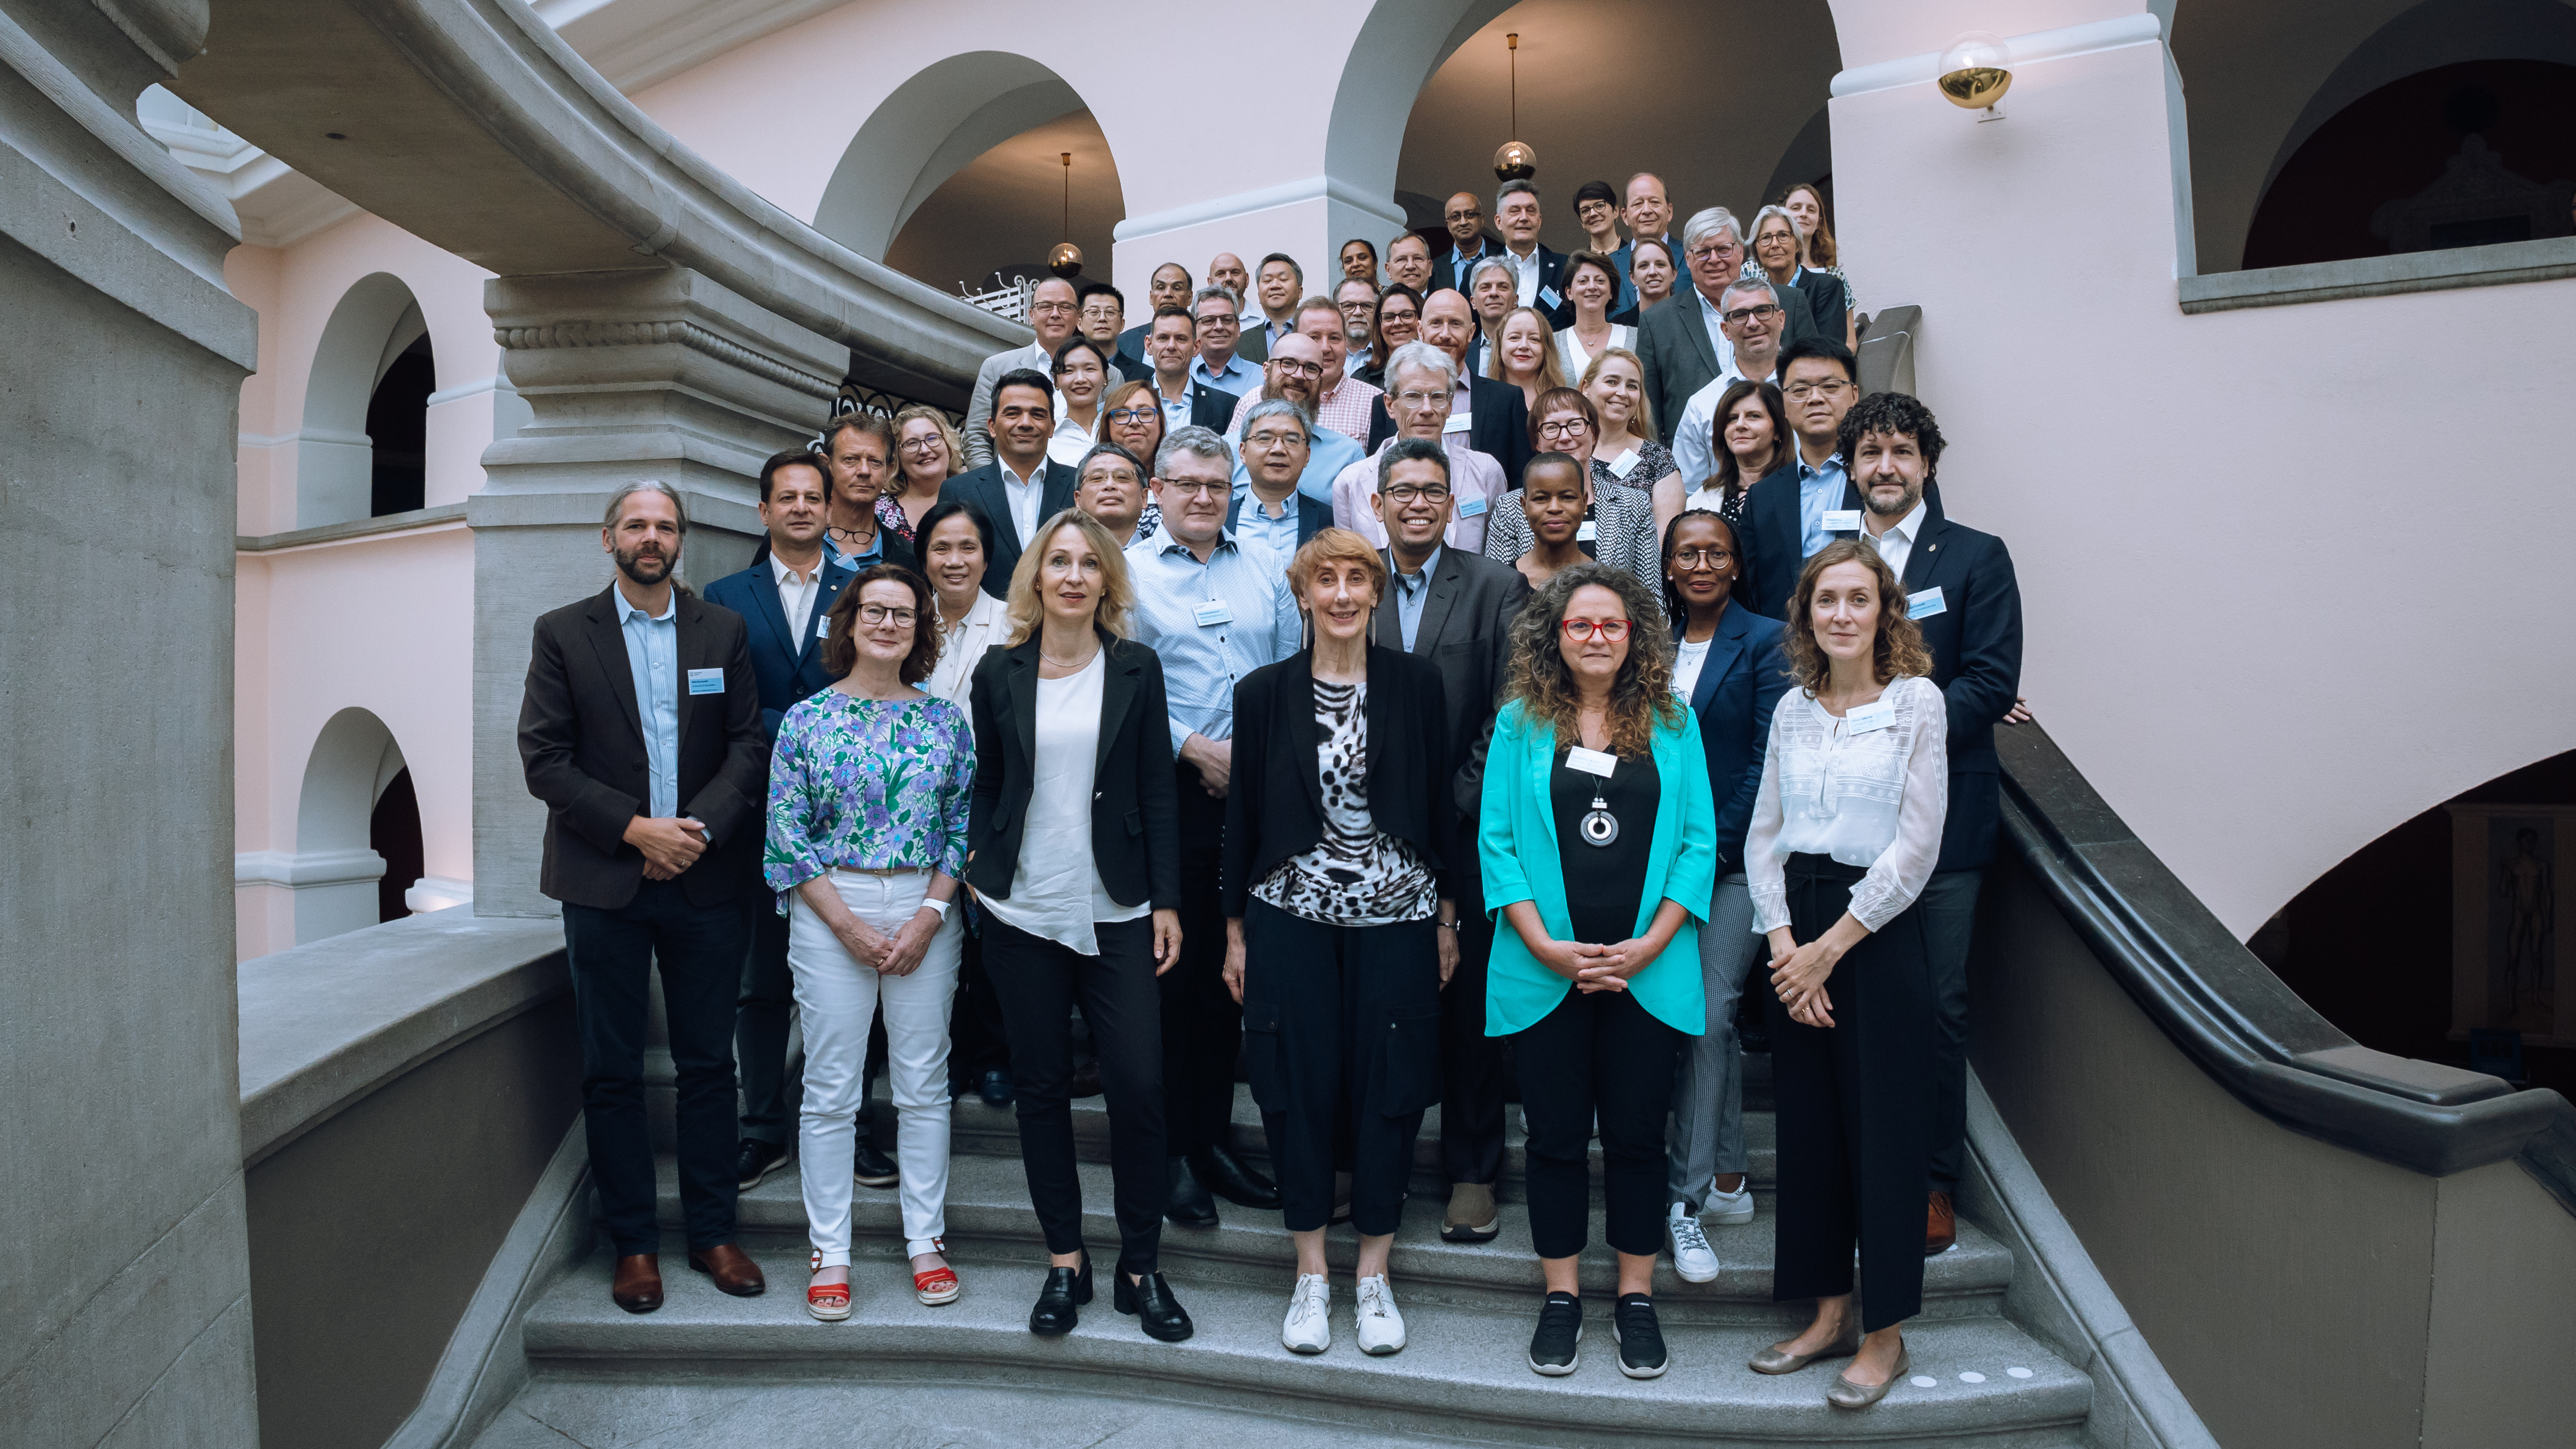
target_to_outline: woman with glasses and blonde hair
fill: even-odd
[[[1583,1317],[1578,1269],[1590,1219],[1589,1143],[1597,1123],[1605,1170],[1606,1238],[1618,1257],[1612,1322],[1620,1372],[1636,1379],[1662,1375],[1668,1362],[1651,1294],[1655,1259],[1665,1240],[1665,1121],[1680,1044],[1703,1031],[1705,1007],[1696,934],[1714,888],[1715,810],[1696,718],[1671,691],[1673,649],[1664,606],[1655,589],[1627,571],[1589,562],[1563,569],[1532,597],[1512,626],[1512,664],[1483,772],[1478,848],[1488,914],[1500,913],[1487,970],[1487,1035],[1515,1039],[1526,1124],[1528,1221],[1547,1290],[1527,1359],[1535,1372],[1554,1377],[1576,1370]]]
[[[883,1006],[890,1083],[900,1122],[901,1212],[917,1299],[927,1306],[954,1301],[962,1285],[943,1255],[950,1128],[947,1070],[951,1000],[958,978],[963,922],[955,917],[957,883],[966,866],[976,749],[963,709],[923,689],[941,649],[933,588],[909,567],[879,563],[860,571],[829,611],[823,664],[838,680],[785,714],[771,760],[764,874],[790,924],[788,959],[806,1047],[798,1156],[813,1253],[807,1311],[825,1322],[849,1318],[854,1128],[872,1019]]]
[[[1747,280],[1768,280],[1783,303],[1795,297],[1807,307],[1818,337],[1842,340],[1852,334],[1847,290],[1839,276],[1807,267],[1802,260],[1802,240],[1791,213],[1777,205],[1763,207],[1754,218],[1748,243]]]
[[[1935,1017],[1929,957],[1918,899],[1936,864],[1947,810],[1946,705],[1902,585],[1872,543],[1838,538],[1804,563],[1782,635],[1793,688],[1777,703],[1744,850],[1755,929],[1769,938],[1770,1031],[1778,1125],[1774,1301],[1816,1300],[1815,1316],[1805,1330],[1758,1353],[1749,1366],[1764,1374],[1789,1374],[1821,1359],[1854,1358],[1824,1396],[1835,1407],[1860,1410],[1877,1402],[1911,1369],[1899,1325],[1921,1310],[1926,1186],[1932,1145]],[[1863,1302],[1852,1300],[1856,1248]]]
[[[943,483],[966,469],[964,444],[944,413],[926,404],[912,404],[896,412],[893,425],[896,436],[896,476],[880,497],[874,511],[881,523],[910,545],[916,543],[921,521],[939,501]]]
[[[1110,1128],[1111,1165],[1121,1250],[1114,1280],[1117,1309],[1142,1316],[1145,1333],[1168,1343],[1188,1338],[1193,1328],[1158,1269],[1159,1232],[1169,1191],[1162,1101],[1159,975],[1179,960],[1179,854],[1174,771],[1163,669],[1153,650],[1124,636],[1135,595],[1122,554],[1098,521],[1069,508],[1042,522],[1015,567],[1007,594],[1006,639],[975,667],[969,693],[977,759],[965,876],[984,916],[983,960],[1005,1017],[1025,1174],[1051,1259],[1029,1329],[1045,1337],[1070,1333],[1093,1290],[1092,1266],[1082,1239],[1082,1203],[1070,1106],[1072,1006],[1079,1002],[1097,1047]]]

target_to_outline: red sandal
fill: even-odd
[[[841,1322],[852,1316],[852,1286],[846,1281],[838,1284],[810,1285],[807,1291],[807,1304],[809,1315],[823,1322]],[[811,1254],[810,1271],[819,1272],[822,1267],[820,1250]]]
[[[924,1306],[939,1306],[955,1301],[962,1292],[962,1283],[952,1268],[944,1265],[927,1271],[916,1272],[913,1276],[917,1300]],[[944,1256],[946,1251],[943,1239],[933,1239],[932,1251]]]

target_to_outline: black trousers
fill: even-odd
[[[1792,1021],[1774,993],[1768,999],[1776,1101],[1778,1195],[1775,1215],[1775,1302],[1851,1293],[1855,1247],[1859,1250],[1862,1327],[1871,1332],[1915,1316],[1921,1306],[1927,1165],[1933,1112],[1934,1014],[1924,927],[1919,902],[1891,920],[1843,957],[1825,983],[1835,1027],[1812,1027]],[[1821,856],[1792,855],[1785,877],[1794,936],[1812,942],[1847,911],[1851,887],[1865,872]]]
[[[1528,1209],[1534,1249],[1542,1259],[1579,1255],[1588,1238],[1590,1187],[1588,1152],[1596,1117],[1604,1156],[1607,1242],[1622,1254],[1652,1255],[1664,1245],[1666,1147],[1664,1130],[1683,1033],[1656,1018],[1625,991],[1586,993],[1570,988],[1550,1014],[1515,1036],[1527,1138]]]
[[[1470,818],[1464,839],[1472,843],[1451,884],[1460,907],[1459,962],[1442,996],[1440,1152],[1448,1183],[1490,1185],[1498,1182],[1504,1145],[1506,1069],[1504,1040],[1486,1035],[1486,985],[1488,960],[1494,936],[1494,921],[1483,911],[1481,880],[1472,846],[1475,822]]]
[[[1160,1006],[1155,984],[1151,918],[1095,926],[1100,955],[1090,957],[1012,927],[987,913],[983,946],[986,969],[996,989],[1009,1037],[1025,1177],[1051,1253],[1073,1253],[1082,1247],[1082,1206],[1069,1096],[1072,1069],[1070,1012],[1077,999],[1097,1043],[1110,1125],[1115,1214],[1122,1234],[1120,1268],[1139,1274],[1155,1271],[1164,1206],[1169,1196],[1160,1069]]]
[[[1222,980],[1226,933],[1218,886],[1225,801],[1207,794],[1195,766],[1178,765],[1182,947],[1179,963],[1159,979],[1162,1007],[1162,1073],[1168,1153],[1178,1156],[1229,1143],[1237,1065],[1241,1054],[1243,1012]]]
[[[1965,1084],[1967,1049],[1968,991],[1967,969],[1983,869],[1936,872],[1927,883],[1915,907],[1922,919],[1929,964],[1935,1022],[1931,1146],[1928,1177],[1930,1189],[1955,1193],[1964,1171]]]
[[[735,1238],[737,1126],[733,1027],[744,954],[743,916],[735,901],[705,908],[689,902],[680,882],[644,880],[630,904],[615,911],[565,903],[563,921],[582,1054],[585,1131],[604,1230],[619,1256],[657,1252],[655,1165],[643,1097],[650,973],[659,964],[676,1082],[678,1178],[688,1243],[692,1251],[722,1245]]]
[[[1246,908],[1245,1063],[1282,1188],[1284,1224],[1291,1233],[1325,1228],[1334,1206],[1336,1162],[1346,1144],[1352,1177],[1352,1224],[1360,1235],[1392,1234],[1398,1226],[1421,1117],[1438,1092],[1441,1010],[1436,919],[1356,928],[1326,925],[1292,915],[1255,899]]]
[[[983,960],[981,931],[989,921],[989,916],[976,920],[977,930],[969,931],[962,943],[959,989],[952,1008],[951,1074],[970,1090],[987,1070],[1009,1070],[1010,1060],[1003,1012]]]

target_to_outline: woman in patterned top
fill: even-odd
[[[1224,980],[1244,1011],[1246,1070],[1276,1158],[1285,1224],[1296,1244],[1297,1275],[1281,1338],[1293,1353],[1323,1353],[1330,1341],[1325,1231],[1335,1204],[1336,1138],[1350,1144],[1350,1217],[1360,1240],[1356,1280],[1359,1347],[1373,1355],[1401,1350],[1405,1331],[1388,1283],[1388,1261],[1422,1113],[1439,1095],[1440,991],[1457,963],[1456,908],[1444,886],[1457,811],[1449,790],[1454,764],[1439,670],[1426,658],[1368,642],[1388,576],[1380,555],[1356,532],[1326,527],[1296,551],[1287,574],[1310,627],[1311,646],[1238,682],[1220,881],[1227,931]]]
[[[839,680],[786,713],[772,757],[764,874],[790,924],[789,958],[806,1050],[799,1165],[813,1251],[808,1311],[826,1322],[848,1318],[854,1124],[871,1021],[883,1001],[892,1096],[900,1117],[901,1206],[917,1297],[927,1306],[951,1302],[962,1291],[943,1245],[950,1116],[946,1077],[950,999],[957,980],[963,922],[950,917],[966,855],[975,751],[966,711],[922,690],[941,648],[932,589],[911,569],[882,564],[863,569],[832,606],[822,662]]]
[[[964,470],[964,445],[944,413],[928,404],[913,404],[896,413],[894,423],[897,437],[896,476],[877,501],[875,512],[880,522],[909,544],[915,543],[920,524],[939,499],[945,480]]]

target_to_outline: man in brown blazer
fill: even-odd
[[[735,1245],[737,1127],[732,1027],[747,940],[735,895],[757,875],[765,830],[766,741],[743,617],[677,588],[673,576],[688,523],[679,498],[665,483],[630,483],[611,497],[601,536],[617,575],[606,591],[541,616],[536,625],[518,735],[528,789],[549,807],[540,889],[561,902],[583,1059],[586,1136],[605,1229],[618,1254],[612,1297],[631,1313],[660,1307],[655,1169],[643,1098],[649,972],[659,960],[676,1078],[679,1182],[692,1266],[740,1297],[764,1291],[760,1268]]]

